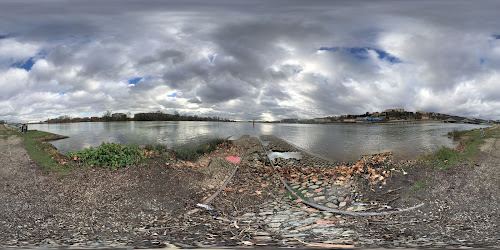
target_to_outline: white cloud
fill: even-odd
[[[274,1],[262,3],[261,7],[237,1],[231,3],[214,1],[209,5],[180,2],[147,2],[140,6],[121,1],[106,0],[99,6],[88,5],[83,1],[74,1],[68,13],[55,12],[55,2],[36,3],[14,10],[0,4],[0,18],[8,35],[0,36],[0,119],[25,120],[40,120],[60,115],[73,115],[84,112],[99,115],[106,110],[140,112],[162,110],[170,113],[176,110],[191,114],[214,115],[236,119],[280,119],[290,117],[310,118],[323,116],[370,112],[393,107],[434,111],[467,116],[500,119],[499,96],[500,41],[491,35],[500,33],[496,25],[500,19],[494,10],[500,8],[498,1],[469,2],[465,1],[441,1],[437,3],[424,3],[380,1],[359,2],[357,8],[352,8],[352,2],[333,1],[317,2],[315,6],[305,2]],[[23,62],[35,56],[33,67],[29,71],[10,67],[14,63]],[[143,78],[133,86],[127,83],[132,78]],[[173,93],[180,93],[174,98],[166,96]],[[341,49],[319,50],[321,47]],[[391,62],[387,56],[398,59]]]

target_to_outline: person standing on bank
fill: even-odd
[[[22,133],[26,133],[28,128],[27,124],[23,124],[21,127],[21,131]]]

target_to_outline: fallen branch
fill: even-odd
[[[231,174],[216,192],[202,202],[201,205],[206,205],[210,204],[211,201],[217,197],[220,192],[224,189],[234,176],[236,172],[238,169],[238,165],[242,162],[244,155],[244,153],[243,153],[240,159],[240,160],[235,167],[232,173]],[[187,212],[187,215],[189,215],[197,212],[201,209],[196,208]],[[211,161],[210,162],[208,165],[210,165]]]

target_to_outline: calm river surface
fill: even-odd
[[[447,133],[454,130],[467,130],[486,126],[463,124],[450,124],[438,123],[403,125],[335,125],[313,124],[276,124],[256,123],[254,128],[250,122],[233,122],[229,123],[217,122],[169,121],[135,122],[108,122],[53,124],[31,124],[29,128],[69,136],[69,138],[52,142],[61,152],[80,150],[91,146],[95,147],[104,142],[147,144],[166,144],[169,148],[181,145],[197,145],[214,138],[225,138],[232,136],[237,138],[243,135],[257,136],[262,134],[269,135],[274,135],[308,151],[335,160],[357,160],[362,155],[389,151],[393,151],[395,159],[405,159],[438,149],[442,146],[454,147],[459,143],[447,137]]]

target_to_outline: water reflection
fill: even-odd
[[[250,122],[227,123],[213,122],[196,122],[154,121],[152,122],[130,122],[47,124],[32,124],[30,128],[41,130],[68,136],[70,138],[52,142],[58,149],[64,152],[78,150],[91,146],[99,146],[102,142],[129,143],[134,143],[142,145],[161,143],[171,148],[180,145],[198,145],[208,140],[216,138],[239,138],[244,135],[258,136],[262,134],[271,134],[290,142],[303,149],[336,160],[356,160],[362,155],[382,152],[393,151],[395,159],[401,159],[411,157],[436,150],[443,146],[454,147],[458,143],[445,135],[455,129],[462,130],[485,127],[477,125],[463,124],[440,124],[388,125],[333,125],[311,124],[272,124],[256,123],[254,128]]]
[[[269,160],[273,160],[277,158],[288,159],[292,158],[297,159],[301,159],[302,157],[301,153],[299,152],[279,152],[267,151],[267,156],[271,159]]]

